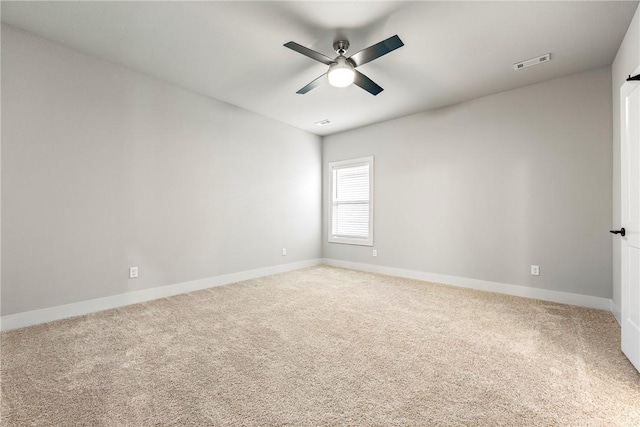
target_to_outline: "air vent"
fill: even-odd
[[[550,53],[534,58],[530,59],[520,62],[514,64],[513,66],[515,70],[518,70],[550,61],[551,57]]]
[[[331,123],[330,120],[326,119],[323,120],[315,122],[315,125],[320,126],[327,125]]]

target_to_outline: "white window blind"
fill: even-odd
[[[332,196],[330,229],[329,242],[340,243],[346,243],[362,245],[372,245],[372,185],[373,157],[358,159],[331,163]]]

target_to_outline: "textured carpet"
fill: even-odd
[[[1,339],[2,425],[70,426],[339,425],[393,426],[404,425],[545,425],[640,425],[640,376],[620,352],[619,328],[611,313],[335,268],[321,266],[3,333]]]

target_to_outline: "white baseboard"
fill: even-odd
[[[611,313],[612,313],[619,325],[621,325],[621,309],[611,298],[610,309]]]
[[[612,299],[563,292],[510,284],[460,277],[389,267],[324,258],[323,262],[328,265],[356,270],[419,280],[479,290],[529,298],[552,302],[598,309],[607,311],[611,309]]]
[[[291,271],[322,264],[321,258],[303,261],[217,276],[186,282],[163,286],[122,294],[31,311],[1,316],[0,321],[0,327],[2,331],[10,330],[66,318],[78,316],[105,310],[167,297],[203,289],[231,284],[237,282]]]
[[[494,282],[383,266],[330,259],[314,259],[217,276],[101,298],[9,315],[0,316],[0,330],[5,331],[48,322],[92,313],[208,288],[226,285],[242,281],[286,272],[322,264],[362,271],[426,281],[473,289],[499,293],[553,302],[611,311],[619,322],[620,310],[611,299]]]

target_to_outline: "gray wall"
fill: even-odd
[[[612,159],[611,134],[619,149],[619,129],[612,128],[611,101],[617,102],[616,83],[640,56],[638,11],[613,66],[613,99],[610,69],[603,68],[328,137],[321,152],[320,138],[224,103],[183,90],[8,27],[2,26],[2,315],[9,314],[223,274],[321,257],[338,259],[606,297],[612,297],[611,237],[605,232],[612,224],[612,187],[619,201],[618,158]],[[320,181],[322,163],[325,183],[327,162],[374,154],[376,161],[375,259],[370,248],[326,243],[326,229],[320,230]],[[126,276],[130,265],[139,265],[141,277],[131,281]],[[541,265],[541,277],[529,276],[529,264]],[[288,257],[280,256],[282,246],[288,249]]]
[[[321,189],[321,143],[320,138],[238,108],[172,86],[5,26],[2,30],[2,314],[4,315],[229,273],[320,257]],[[128,280],[128,266],[139,265],[141,278]],[[282,247],[287,247],[287,257],[280,256]]]
[[[620,88],[627,78],[640,64],[640,8],[638,8],[623,40],[612,66],[613,125],[613,227],[618,229],[622,226],[621,217],[620,146]],[[621,270],[621,243],[619,237],[614,237],[613,242],[613,313],[620,322],[621,296],[621,280],[620,276]]]
[[[606,67],[478,99],[443,109],[418,114],[326,137],[323,144],[324,214],[323,238],[324,256],[329,258],[534,287],[609,298],[612,292],[611,238],[608,232],[612,218],[611,69]],[[327,243],[326,229],[328,162],[375,155],[375,187],[374,244],[379,256],[372,258],[371,248]],[[529,275],[530,264],[540,265],[541,275],[536,277]]]

